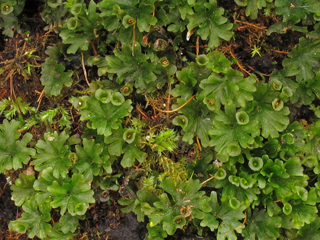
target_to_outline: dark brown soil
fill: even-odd
[[[2,240],[6,239],[7,233],[8,225],[11,220],[15,220],[17,215],[20,210],[18,206],[17,208],[12,200],[11,202],[11,195],[10,184],[8,184],[6,178],[4,174],[0,174],[0,240]]]
[[[121,212],[121,207],[115,201],[111,204],[105,203],[97,203],[92,206],[89,210],[86,215],[86,219],[80,222],[81,227],[80,231],[82,236],[87,235],[88,239],[106,240],[104,239],[113,240],[123,239],[132,240],[142,240],[147,232],[146,223],[138,223],[136,216],[132,213],[125,214]],[[120,196],[116,197],[119,198]]]

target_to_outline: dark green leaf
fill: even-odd
[[[59,207],[61,208],[60,213],[62,215],[67,211],[73,216],[78,215],[84,215],[86,211],[89,206],[89,203],[94,203],[95,201],[93,197],[93,192],[90,188],[89,182],[85,182],[83,176],[79,174],[73,174],[71,179],[65,179],[63,183],[59,184],[57,181],[53,181],[52,185],[48,187],[48,191],[54,194],[54,199],[51,203],[51,206],[55,208]]]
[[[136,88],[140,89],[140,91],[144,91],[149,88],[147,85],[155,81],[157,77],[154,72],[155,70],[155,64],[148,61],[149,57],[148,55],[141,53],[141,47],[139,43],[136,43],[134,49],[134,54],[132,53],[131,46],[127,45],[122,45],[122,51],[115,50],[114,56],[105,56],[108,63],[107,69],[109,73],[116,73],[118,77],[117,76],[117,81],[120,85],[124,80],[126,83],[135,81],[134,82]]]
[[[55,178],[53,175],[53,168],[51,167],[49,167],[44,170],[43,170],[41,175],[34,183],[33,187],[37,192],[35,198],[39,205],[42,202],[52,201],[53,197],[52,193],[48,191],[48,187],[51,186],[52,182],[55,181],[62,183],[63,181],[61,177],[59,178]]]
[[[135,144],[128,144],[123,150],[125,154],[124,155],[121,161],[121,165],[124,167],[130,167],[134,165],[135,165],[135,160],[138,160],[140,163],[144,161],[146,153],[142,152]]]
[[[209,40],[208,47],[211,48],[218,47],[220,44],[220,39],[228,41],[233,36],[233,32],[230,30],[234,27],[232,23],[227,23],[228,19],[222,16],[224,13],[224,9],[217,7],[217,0],[210,0],[209,2],[205,2],[201,1],[196,3],[194,7],[195,13],[191,15],[189,14],[186,16],[189,21],[187,27],[189,31],[199,26],[197,33],[203,40]]]
[[[320,57],[320,49],[319,51],[320,41],[318,40],[308,40],[305,38],[299,38],[299,45],[293,49],[293,50],[289,55],[288,53],[288,58],[283,61],[283,66],[286,68],[294,68],[298,70],[296,77],[297,82],[305,81],[309,81],[315,77],[315,72],[320,69],[320,65],[319,61]]]
[[[189,103],[180,110],[179,109],[179,113],[182,113],[188,119],[187,123],[183,128],[184,134],[182,139],[190,144],[194,141],[193,137],[198,136],[201,141],[201,143],[205,148],[209,143],[209,139],[208,132],[212,127],[212,122],[213,114],[208,111],[207,107],[203,103],[196,100],[192,99]],[[179,98],[176,104],[172,106],[174,109],[180,106],[186,102],[183,98]],[[180,125],[178,120],[174,120],[174,123]]]
[[[61,230],[62,228],[60,223],[56,223],[48,234],[50,236],[44,239],[49,240],[70,240],[78,234],[69,233],[65,233]]]
[[[235,144],[244,148],[251,148],[255,141],[255,137],[259,135],[259,130],[257,127],[257,122],[250,119],[247,124],[239,124],[236,118],[236,109],[234,105],[226,105],[225,108],[225,112],[219,111],[218,114],[213,122],[214,128],[208,131],[211,137],[210,145],[215,146],[215,149],[218,154],[227,157],[231,154],[231,156],[236,156],[240,154],[235,155],[230,153],[230,147],[234,146]]]
[[[83,175],[85,181],[92,181],[94,176],[98,176],[98,175],[102,174],[102,171],[105,170],[109,173],[112,173],[111,164],[108,159],[110,157],[104,152],[103,151],[103,147],[99,144],[95,143],[94,139],[89,140],[87,139],[83,139],[83,147],[82,147],[78,145],[75,146],[77,154],[79,158],[73,166],[73,167],[77,169],[77,171]],[[109,164],[110,168],[104,169],[103,168],[103,164],[105,167],[105,164]]]
[[[107,18],[112,18],[112,26],[114,25],[113,30],[115,27],[117,22],[115,16],[120,19],[122,23],[125,16],[129,15],[130,16],[137,20],[137,26],[140,32],[149,31],[149,25],[156,25],[157,20],[152,14],[154,10],[154,4],[153,6],[154,1],[144,2],[139,4],[139,1],[129,0],[125,1],[125,0],[116,1],[112,0],[104,0],[99,3],[99,8],[102,13],[102,16],[107,19],[104,23],[105,26],[111,25]]]
[[[299,236],[297,239],[298,240],[302,240],[306,239],[311,240],[316,240],[319,238],[320,234],[320,218],[318,217],[310,224],[308,224],[301,228],[298,232]]]
[[[210,201],[209,203],[213,210],[209,213],[205,213],[205,218],[201,221],[200,225],[203,227],[207,226],[210,227],[210,230],[213,231],[218,228],[218,232],[217,239],[222,240],[226,238],[236,240],[237,238],[236,234],[232,230],[238,227],[242,224],[240,220],[244,219],[245,216],[243,212],[245,208],[244,204],[235,209],[231,207],[228,201],[224,202],[220,205],[218,201],[217,194],[215,191],[212,191],[210,197]],[[219,218],[223,222],[219,222]]]
[[[66,213],[66,214],[60,217],[59,224],[61,225],[61,229],[64,234],[71,233],[75,232],[76,229],[79,224],[79,219],[77,215],[76,216],[72,216],[70,213]]]
[[[273,138],[278,137],[280,132],[286,129],[290,121],[287,116],[290,112],[288,107],[284,107],[279,111],[275,111],[270,104],[273,99],[271,90],[268,90],[268,86],[265,84],[259,84],[256,92],[253,94],[255,99],[252,103],[249,109],[253,109],[249,114],[250,119],[253,121],[257,121],[258,125],[261,129],[261,135],[266,139],[269,135]]]
[[[65,67],[58,63],[54,60],[50,58],[46,58],[45,63],[42,64],[42,73],[41,80],[42,84],[46,87],[44,89],[46,94],[50,96],[54,95],[55,96],[59,95],[64,85],[68,87],[72,85],[73,80],[72,79],[73,71],[69,70],[68,72],[63,72],[65,71]]]
[[[295,1],[287,0],[276,0],[274,4],[276,8],[276,13],[283,16],[283,22],[289,22],[290,24],[294,24],[298,23],[302,19],[306,18],[307,14],[310,13],[315,13],[320,12],[320,3],[316,0],[311,0],[307,1],[301,0],[293,0]]]
[[[12,194],[12,200],[14,200],[16,206],[20,206],[27,200],[31,200],[35,195],[35,189],[34,191],[33,186],[35,179],[35,177],[33,176],[29,176],[22,173],[21,172],[18,179],[16,179],[15,183],[16,184],[11,186]]]
[[[268,2],[272,2],[272,0],[247,0],[245,1],[247,6],[246,11],[246,16],[250,16],[252,19],[256,19],[258,15],[258,10],[264,8],[262,7],[266,7],[267,3]]]
[[[45,204],[38,206],[36,201],[28,200],[22,207],[24,211],[22,214],[22,217],[14,221],[10,222],[9,229],[14,230],[20,233],[25,233],[27,229],[30,229],[28,236],[29,238],[33,238],[37,236],[42,239],[45,238],[51,229],[51,225],[46,223],[52,219],[50,214],[51,208]]]
[[[0,127],[0,172],[4,172],[8,170],[21,168],[23,163],[29,162],[30,156],[35,156],[35,149],[31,148],[27,148],[26,145],[31,141],[32,137],[31,133],[26,133],[21,140],[18,140],[22,134],[16,131],[19,129],[20,124],[18,121],[12,120],[11,122],[4,120]]]
[[[250,240],[254,240],[257,238],[260,240],[273,240],[278,238],[280,234],[278,228],[282,227],[281,226],[281,217],[269,217],[265,210],[261,210],[259,211],[256,207],[251,214],[251,211],[247,210],[247,217],[246,226],[243,231],[242,233],[245,238],[246,239]]]
[[[296,201],[291,201],[290,203],[292,207],[292,211],[290,215],[286,215],[282,217],[283,221],[283,227],[288,229],[295,228],[299,229],[305,226],[310,224],[316,219],[318,210],[316,206],[311,206],[307,204],[301,200],[294,200]]]
[[[35,170],[39,171],[43,171],[49,167],[53,167],[53,176],[59,179],[59,176],[66,177],[71,166],[72,162],[69,156],[71,152],[68,145],[65,144],[69,136],[66,132],[62,132],[60,135],[56,132],[52,133],[44,133],[44,140],[39,140],[36,146],[37,152],[35,159],[31,162],[35,165]]]
[[[223,77],[216,73],[212,73],[208,79],[201,80],[200,86],[203,90],[201,94],[209,98],[213,98],[215,100],[213,104],[215,104],[219,107],[221,104],[226,105],[236,102],[242,107],[246,107],[246,102],[254,99],[251,93],[256,91],[256,87],[254,86],[256,81],[253,75],[247,78],[243,78],[243,74],[241,72],[229,69]]]
[[[80,109],[81,120],[90,120],[88,123],[88,127],[92,129],[96,129],[98,134],[107,137],[111,135],[113,129],[119,129],[122,125],[122,119],[126,116],[128,116],[132,109],[131,100],[127,100],[120,105],[115,105],[111,102],[107,103],[103,103],[94,96],[91,97],[86,96],[73,100],[73,104],[75,107]]]

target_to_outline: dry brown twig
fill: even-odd
[[[81,52],[82,60],[82,66],[84,74],[85,79],[88,86],[90,87],[90,84],[87,77],[87,73],[85,67],[84,61],[84,57],[83,52]]]
[[[179,107],[175,109],[171,110],[164,110],[160,109],[153,104],[153,102],[151,102],[153,108],[160,112],[165,113],[172,113],[177,111],[181,109],[191,101],[196,95],[194,95],[190,98],[183,104]]]
[[[211,177],[200,184],[202,184],[203,185],[215,178],[215,176],[211,174],[209,174]]]
[[[245,210],[245,217],[244,221],[241,226],[239,226],[229,231],[224,233],[225,234],[229,233],[242,227],[245,225],[247,218],[247,213]]]

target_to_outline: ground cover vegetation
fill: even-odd
[[[203,0],[56,0],[34,1],[39,8],[30,15],[29,0],[0,0],[0,24],[2,46],[0,60],[0,111],[2,120],[0,126],[0,172],[5,174],[7,182],[3,190],[11,184],[12,200],[20,209],[19,217],[12,220],[4,233],[10,240],[22,237],[46,239],[108,239],[108,232],[97,229],[91,232],[84,225],[91,209],[100,204],[121,206],[122,213],[133,212],[139,222],[145,223],[146,233],[142,238],[149,240],[173,239],[184,235],[201,236],[207,239],[233,240],[318,239],[320,235],[320,218],[319,214],[320,186],[320,0],[239,0],[231,1]]]

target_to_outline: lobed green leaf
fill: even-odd
[[[14,169],[16,170],[22,167],[22,164],[25,164],[29,162],[31,156],[35,156],[35,149],[28,147],[26,147],[33,137],[31,133],[27,133],[19,140],[21,133],[17,131],[20,127],[20,123],[15,120],[10,121],[4,120],[0,127],[0,172],[4,172],[8,170]]]

